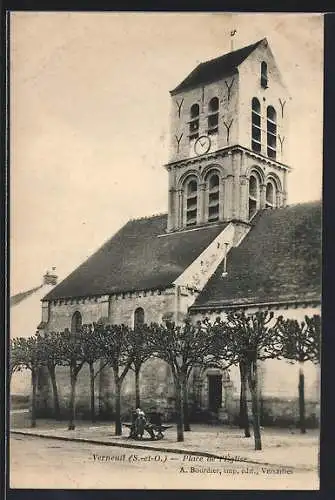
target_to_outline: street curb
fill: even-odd
[[[202,456],[210,458],[214,458],[223,460],[227,462],[235,462],[248,463],[256,465],[273,467],[287,469],[291,469],[303,471],[311,471],[316,470],[316,467],[310,466],[290,466],[279,464],[273,464],[266,462],[262,462],[246,458],[213,454],[208,452],[195,451],[176,448],[169,448],[144,445],[135,443],[111,442],[101,441],[97,439],[93,439],[70,437],[46,435],[35,432],[30,432],[10,430],[10,434],[38,437],[42,438],[74,442],[85,443],[115,447],[134,449],[139,449],[149,451],[158,451],[162,452],[196,456]]]

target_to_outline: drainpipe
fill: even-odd
[[[180,285],[176,285],[175,290],[175,324],[177,325],[179,324],[180,312],[180,297],[181,293],[180,289]]]
[[[229,243],[225,242],[224,245],[225,243],[225,250],[224,263],[224,267],[223,272],[221,276],[224,277],[228,274],[227,271],[227,256]]]

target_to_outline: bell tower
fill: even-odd
[[[287,195],[287,174],[290,169],[286,163],[288,144],[288,123],[287,116],[289,97],[266,38],[253,44],[200,64],[171,92],[170,160],[166,166],[169,173],[168,218],[168,231],[183,230],[226,221],[234,221],[248,224],[259,210],[266,208],[277,208],[285,206]]]

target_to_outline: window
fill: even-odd
[[[209,106],[208,104],[210,114],[211,113],[218,112],[219,108],[219,101],[217,97],[213,97],[209,102]]]
[[[208,221],[210,222],[219,221],[219,207],[220,203],[219,192],[219,177],[217,173],[211,173],[208,178]]]
[[[255,174],[251,174],[249,181],[249,221],[255,215],[259,208],[260,202],[260,182],[258,176]]]
[[[209,102],[208,107],[208,134],[210,135],[218,133],[219,110],[219,101],[217,97],[213,97]]]
[[[134,328],[142,326],[144,323],[144,312],[143,308],[140,307],[136,309],[134,313]]]
[[[267,88],[268,86],[268,80],[267,67],[267,63],[263,61],[261,64],[261,85],[263,88]]]
[[[252,100],[252,150],[256,152],[260,152],[261,150],[261,112],[260,103],[258,99],[254,97]]]
[[[274,208],[275,206],[275,187],[273,183],[271,181],[267,183],[266,188],[266,208]]]
[[[196,225],[197,221],[197,214],[198,192],[198,184],[196,179],[192,178],[187,182],[186,189],[186,226],[191,226]]]
[[[267,106],[267,153],[268,157],[276,159],[276,152],[277,134],[276,113],[275,109],[271,106]]]
[[[190,140],[195,139],[199,137],[199,114],[200,110],[198,104],[193,104],[191,107],[190,112],[189,133],[189,138]]]
[[[79,311],[77,311],[73,314],[71,322],[71,333],[74,334],[79,333],[81,329],[82,325],[82,317]]]

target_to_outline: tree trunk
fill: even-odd
[[[31,427],[34,428],[36,427],[36,407],[37,387],[37,371],[34,369],[32,369],[32,398],[31,417]]]
[[[90,402],[91,416],[91,420],[93,424],[96,421],[95,414],[95,380],[94,367],[93,363],[89,363],[90,381]]]
[[[187,381],[185,381],[183,385],[183,409],[184,427],[184,431],[191,431],[189,417],[188,397],[188,392]]]
[[[184,427],[183,404],[183,396],[182,385],[180,380],[175,378],[175,385],[176,401],[176,405],[177,427],[177,441],[179,442],[183,442],[184,440],[184,432],[183,427]]]
[[[53,366],[48,366],[49,373],[51,381],[53,394],[53,399],[54,415],[56,419],[60,419],[60,409],[58,391],[57,383],[56,378],[55,367]]]
[[[103,398],[104,390],[103,392],[104,386],[104,376],[105,376],[104,372],[104,368],[102,368],[103,362],[104,361],[100,360],[99,371],[99,397],[98,401],[99,411],[99,416],[102,417],[104,411]]]
[[[247,372],[245,364],[241,363],[239,364],[240,372],[241,385],[240,400],[240,405],[239,424],[240,428],[243,428],[244,430],[245,437],[250,437],[250,427],[248,414],[247,401]]]
[[[252,401],[253,428],[254,434],[255,450],[261,450],[262,448],[261,442],[260,423],[260,410],[258,389],[257,361],[253,361],[249,367],[248,372],[248,378]]]
[[[135,394],[136,404],[135,402],[136,408],[140,408],[140,385],[139,381],[140,373],[140,367],[135,367]]]
[[[116,398],[115,407],[115,435],[118,436],[122,435],[121,414],[121,382],[115,377]]]
[[[302,434],[306,433],[305,412],[305,406],[304,383],[304,379],[303,362],[300,362],[299,367],[299,423],[300,431]]]
[[[74,368],[70,366],[70,380],[71,384],[70,401],[69,409],[70,411],[68,430],[74,430],[75,428],[75,403],[76,389],[77,375]]]

